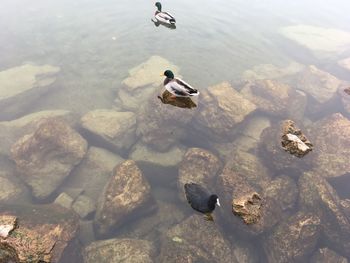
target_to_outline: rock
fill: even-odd
[[[72,189],[76,192],[75,197],[78,197],[83,191],[85,195],[93,200],[97,200],[101,194],[101,190],[103,189],[111,175],[114,167],[124,161],[123,158],[104,149],[95,147],[90,147],[87,153],[84,158],[77,167],[73,170],[66,183],[62,190],[68,193],[73,197]]]
[[[350,151],[350,121],[339,113],[336,113],[319,121],[314,124],[310,132],[312,140],[317,147],[317,150],[313,156],[312,165],[313,163],[313,171],[325,177],[340,177],[350,172],[350,165],[349,161]]]
[[[8,69],[0,72],[0,120],[8,120],[12,118],[19,117],[20,114],[26,113],[35,102],[39,98],[55,86],[52,85],[56,79],[55,75],[60,71],[60,68],[49,65],[37,66],[29,64],[26,64]]]
[[[54,203],[59,205],[65,208],[70,209],[73,203],[74,199],[70,196],[67,194],[63,192],[64,193],[62,193],[55,199]]]
[[[0,239],[4,239],[8,237],[11,231],[12,231],[16,228],[17,224],[17,217],[10,215],[1,215],[0,218]]]
[[[2,207],[3,212],[0,213],[0,219],[4,216],[12,216],[18,218],[18,222],[16,227],[9,235],[6,239],[0,238],[0,250],[10,251],[17,260],[13,262],[59,262],[73,238],[74,239],[78,229],[77,218],[67,210],[58,206],[51,205],[31,206],[11,206],[7,207]],[[75,258],[71,258],[71,262],[75,262]]]
[[[338,64],[342,67],[350,71],[350,57],[339,61]]]
[[[84,255],[84,262],[87,263],[106,262],[107,258],[109,263],[118,263],[123,261],[133,263],[139,262],[148,263],[154,263],[153,259],[156,253],[156,250],[153,244],[149,241],[144,240],[126,239],[108,239],[110,240],[97,241],[92,243],[85,248]]]
[[[342,85],[342,81],[341,81],[334,76],[326,72],[319,69],[313,65],[308,66],[302,71],[298,74],[295,82],[297,88],[304,91],[312,97],[317,103],[322,105],[329,101],[333,98],[337,91],[338,87]]]
[[[303,158],[299,158],[286,152],[282,147],[281,142],[281,138],[282,134],[281,129],[282,123],[274,124],[270,127],[266,128],[261,134],[261,138],[258,150],[261,157],[265,165],[273,171],[277,173],[286,173],[289,175],[294,175],[298,176],[303,172],[311,168],[311,164],[312,154],[305,155]]]
[[[199,112],[194,120],[194,128],[199,135],[207,136],[219,142],[222,141],[226,141],[234,136],[236,125],[240,123],[251,113],[256,110],[256,106],[233,88],[226,82],[223,83],[210,87],[206,90],[202,91],[198,107]]]
[[[284,67],[278,67],[272,64],[261,64],[253,67],[252,69],[244,71],[242,75],[242,79],[248,81],[258,80],[269,79],[281,79],[286,77],[292,75],[296,74],[304,68],[304,66],[298,63],[293,61],[288,66]]]
[[[298,189],[296,184],[290,177],[283,175],[277,177],[269,183],[265,190],[265,196],[266,196],[275,200],[278,200],[281,206],[282,210],[292,209],[295,205],[298,197]]]
[[[92,200],[88,197],[84,195],[80,195],[74,202],[72,206],[72,209],[83,219],[88,217],[95,212],[96,208],[96,202]]]
[[[295,114],[295,108],[290,108],[290,104],[297,104],[299,109],[305,109],[306,99],[302,100],[298,100],[301,94],[296,91],[286,84],[280,83],[276,81],[272,80],[256,80],[258,81],[249,82],[245,85],[241,91],[241,94],[246,98],[253,102],[258,108],[260,110],[265,113],[273,116],[284,117],[292,117],[298,114],[297,118],[299,118],[303,113]]]
[[[321,229],[320,224],[320,219],[314,214],[300,212],[295,215],[276,227],[263,243],[263,246],[269,262],[271,263],[307,262],[308,256],[312,253],[315,248],[319,238]]]
[[[99,109],[90,112],[85,115],[81,118],[81,123],[82,127],[89,131],[94,135],[102,142],[109,145],[114,149],[114,148],[118,151],[128,150],[136,140],[136,136],[135,132],[136,128],[136,118],[134,113],[130,112],[119,112],[112,110],[103,109]]]
[[[90,221],[80,221],[79,227],[79,231],[78,238],[81,243],[85,246],[86,246],[92,242],[95,241],[95,236],[93,222],[92,220]]]
[[[348,256],[350,255],[350,221],[341,205],[340,200],[336,192],[326,180],[325,178],[314,173],[305,173],[299,180],[299,190],[300,192],[299,201],[301,209],[312,212],[321,219],[323,234],[325,238],[324,242],[332,248],[335,248]]]
[[[13,203],[17,201],[26,195],[26,190],[24,187],[13,180],[11,180],[13,176],[12,174],[8,174],[6,171],[0,171],[0,202],[1,204],[8,203]]]
[[[179,167],[179,172],[178,187],[179,191],[180,199],[185,200],[185,196],[184,185],[187,183],[197,183],[206,187],[209,189],[214,188],[217,176],[222,164],[218,158],[212,153],[204,149],[196,148],[191,148],[187,150]]]
[[[52,194],[69,174],[73,167],[79,163],[86,153],[87,147],[87,142],[64,121],[56,118],[52,118],[43,120],[34,133],[25,136],[18,140],[11,148],[12,158],[16,163],[17,170],[21,177],[32,189],[33,196],[39,199],[44,199]]]
[[[129,75],[122,83],[122,87],[118,87],[118,99],[122,105],[124,109],[132,111],[139,111],[141,105],[151,97],[159,89],[160,91],[163,82],[163,78],[159,75],[165,71],[165,69],[171,69],[177,77],[179,72],[179,68],[171,63],[167,60],[159,56],[152,56],[145,62],[134,68],[129,71]]]
[[[316,252],[314,253],[310,261],[310,263],[348,263],[348,260],[345,258],[339,255],[334,251],[328,248],[321,248]]]
[[[339,96],[344,109],[349,115],[350,113],[350,86],[340,86],[338,90],[338,94]]]
[[[168,104],[176,107],[185,108],[189,108],[189,109],[197,107],[196,103],[190,98],[192,97],[177,97],[174,99],[172,94],[169,91],[165,90],[160,97],[159,95],[158,98],[164,104]]]
[[[251,192],[244,195],[237,197],[239,198],[234,198],[232,201],[232,213],[242,218],[244,222],[244,223],[248,225],[257,223],[260,219],[261,217],[262,199],[257,192]]]
[[[137,162],[142,162],[147,163],[152,165],[165,166],[165,167],[174,166],[178,165],[182,159],[183,155],[184,155],[185,151],[183,147],[174,146],[170,148],[167,152],[158,152],[149,147],[148,146],[141,143],[139,143],[135,145],[131,151],[129,158]]]
[[[281,144],[283,149],[293,155],[298,157],[302,157],[306,155],[308,152],[312,151],[313,146],[311,143],[301,131],[301,130],[296,127],[294,122],[291,120],[285,120],[282,124],[282,140]]]
[[[221,262],[223,263],[228,262],[233,263],[238,262],[233,253],[231,245],[229,241],[225,239],[218,229],[216,224],[203,220],[202,216],[198,215],[194,215],[168,230],[163,237],[161,247],[161,253],[159,257],[159,262],[166,262],[170,263],[175,262]]]
[[[42,119],[47,118],[56,117],[60,117],[67,121],[71,125],[75,125],[75,119],[72,113],[68,111],[64,110],[50,110],[46,111],[42,111],[33,113],[11,121],[4,121],[0,122],[0,154],[10,156],[10,150],[12,145],[20,138],[27,134],[34,132],[37,128],[38,125]]]
[[[317,55],[322,52],[323,53],[339,54],[346,50],[350,43],[350,33],[341,30],[330,28],[326,28],[307,25],[296,25],[292,26],[283,27],[281,30],[282,35],[311,50]]]
[[[168,105],[162,104],[156,96],[152,96],[140,111],[138,115],[138,122],[137,133],[141,138],[142,142],[158,151],[166,152],[182,138],[188,138],[188,132],[186,132],[186,125],[191,122],[192,118],[195,114],[197,110],[185,109],[187,108],[172,107]]]
[[[98,202],[96,215],[95,216],[95,226],[97,234],[101,236],[106,236],[111,231],[115,229],[128,220],[128,219],[135,214],[141,214],[141,212],[152,212],[153,209],[151,201],[151,196],[150,187],[148,183],[134,161],[130,160],[127,160],[117,166],[105,188]]]

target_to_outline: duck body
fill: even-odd
[[[213,212],[217,203],[220,207],[218,196],[214,194],[210,194],[205,188],[197,184],[193,183],[188,183],[184,185],[184,186],[186,197],[187,200],[193,209],[197,211],[205,214],[209,214]]]
[[[168,91],[172,94],[177,97],[188,97],[197,96],[199,95],[199,91],[195,89],[187,83],[179,78],[175,78],[173,73],[169,70],[167,70],[163,73],[166,77],[163,84],[166,90]]]
[[[167,12],[165,12],[161,10],[162,8],[160,2],[158,2],[155,4],[158,9],[155,13],[153,21],[156,22],[169,25],[175,25],[176,21],[176,20],[174,17],[174,16]]]

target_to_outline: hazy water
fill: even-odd
[[[156,28],[150,20],[155,10],[153,1],[97,0],[56,1],[52,0],[0,0],[0,71],[29,61],[38,64],[50,64],[61,67],[61,72],[55,85],[60,87],[33,106],[32,111],[61,108],[71,110],[79,114],[98,108],[110,108],[116,96],[116,91],[122,80],[127,77],[129,69],[145,61],[152,55],[160,55],[180,67],[183,78],[195,86],[201,89],[226,80],[233,82],[240,79],[242,72],[256,65],[267,63],[285,67],[293,60],[302,64],[313,64],[350,81],[350,77],[343,74],[336,65],[337,57],[317,58],[309,51],[283,38],[278,32],[280,27],[297,24],[304,24],[341,29],[350,32],[350,2],[346,0],[325,1],[319,0],[300,0],[288,1],[272,0],[260,1],[256,0],[168,1],[162,1],[164,9],[174,14],[177,20],[177,30],[172,30],[162,27]],[[157,181],[156,175],[162,171],[154,171],[148,167],[145,172],[154,176],[149,179],[156,186],[154,194],[158,199],[171,198],[176,194],[169,195],[159,187],[167,182]]]

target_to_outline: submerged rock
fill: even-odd
[[[342,207],[341,202],[337,194],[330,184],[321,176],[314,173],[305,173],[299,180],[300,197],[299,198],[301,209],[312,212],[321,219],[323,234],[325,237],[324,243],[329,244],[329,247],[342,251],[345,255],[350,256],[350,221],[344,208]]]
[[[245,85],[241,91],[241,94],[246,98],[253,102],[256,105],[258,109],[267,114],[275,116],[284,117],[292,117],[296,116],[298,118],[304,114],[299,112],[294,109],[296,108],[301,109],[305,109],[306,99],[300,99],[301,95],[298,91],[285,84],[272,80],[256,80],[258,81],[249,82]],[[293,104],[297,104],[297,107],[289,107]]]
[[[17,224],[17,217],[12,215],[0,215],[0,239],[4,239],[8,237],[11,231],[12,231],[16,228]]]
[[[350,172],[350,164],[349,160],[350,152],[350,121],[338,112],[319,121],[314,124],[310,132],[311,137],[315,145],[317,145],[317,150],[313,156],[313,171],[318,174],[324,177],[337,177],[342,176]]]
[[[108,239],[110,240],[96,241],[85,248],[84,255],[84,262],[86,263],[107,262],[111,263],[128,262],[132,262],[153,263],[156,254],[156,250],[152,242],[144,240],[130,239]]]
[[[341,102],[345,111],[349,114],[350,114],[350,86],[341,86],[340,88],[339,86],[338,93],[341,100]]]
[[[240,123],[251,113],[256,110],[256,106],[233,88],[226,82],[210,87],[206,90],[202,91],[198,106],[199,112],[194,120],[194,128],[199,135],[209,136],[217,141],[228,141],[235,133],[235,126]]]
[[[285,120],[282,124],[282,147],[289,153],[298,157],[302,157],[312,150],[313,146],[311,143],[301,131],[301,130],[296,127],[294,122],[290,120]]]
[[[96,215],[95,216],[95,228],[98,235],[103,236],[107,236],[109,232],[114,230],[126,221],[136,214],[149,213],[153,211],[154,207],[151,196],[150,185],[143,176],[142,172],[137,166],[135,162],[131,160],[127,160],[120,164],[116,167],[111,178],[105,187],[101,196],[98,202]]]
[[[309,25],[295,25],[281,28],[281,33],[286,37],[307,48],[313,51],[317,54],[319,52],[326,52],[339,54],[346,50],[350,43],[350,33],[338,29],[318,27]]]
[[[310,263],[348,263],[348,260],[342,256],[338,254],[334,251],[328,248],[321,248],[316,252],[315,252],[311,258]]]
[[[94,213],[96,209],[96,204],[94,200],[85,195],[80,195],[74,202],[72,205],[72,209],[83,219],[88,217]]]
[[[176,107],[183,108],[189,108],[189,109],[197,107],[196,103],[192,101],[193,100],[189,97],[180,97],[172,98],[173,96],[169,91],[165,90],[162,94],[162,96],[158,96],[158,97],[163,104],[168,104]]]
[[[204,185],[209,188],[214,188],[218,172],[222,165],[219,159],[212,153],[204,149],[196,148],[189,148],[185,154],[179,167],[179,172],[178,187],[180,199],[185,200],[185,196],[184,185],[187,183],[197,183],[201,185]]]
[[[42,206],[27,206],[25,207],[13,206],[1,209],[6,211],[0,213],[0,222],[3,217],[13,216],[18,219],[16,228],[10,232],[7,238],[0,237],[0,250],[9,251],[16,260],[13,262],[59,262],[63,256],[70,242],[75,238],[78,228],[78,221],[74,214],[58,206],[48,205]],[[73,263],[75,258],[71,258]]]
[[[135,143],[136,139],[136,117],[134,113],[130,112],[120,112],[112,110],[103,109],[99,109],[90,112],[85,115],[81,119],[81,123],[82,127],[89,131],[99,139],[102,143],[109,144],[113,148],[120,151],[123,150],[127,150]]]
[[[170,263],[174,262],[219,262],[223,263],[228,262],[233,263],[238,262],[232,251],[232,247],[229,241],[225,239],[217,227],[217,225],[204,220],[202,216],[194,215],[168,230],[161,241],[161,253],[159,257],[159,262],[166,262]]]
[[[0,117],[2,120],[17,117],[21,114],[25,113],[33,104],[39,98],[53,87],[52,85],[56,79],[55,75],[60,71],[60,68],[49,65],[37,66],[29,64],[25,64],[20,66],[8,69],[0,72]]]
[[[239,196],[238,198],[234,198],[232,201],[232,213],[242,218],[244,222],[244,223],[248,225],[257,223],[260,220],[261,216],[261,209],[263,204],[262,199],[258,193],[254,192],[251,192],[244,195]]]
[[[273,229],[272,233],[267,237],[263,243],[263,246],[269,262],[274,263],[305,262],[307,262],[307,258],[314,250],[320,236],[321,230],[320,219],[315,215],[308,213],[300,212],[295,215]]]
[[[10,174],[6,172],[0,171],[0,204],[9,203],[14,203],[20,199],[21,197],[25,196],[26,192],[28,192],[23,186],[16,182],[12,180],[13,174]]]
[[[38,126],[34,133],[25,136],[18,140],[11,148],[12,158],[16,163],[17,170],[21,178],[31,187],[33,196],[39,199],[45,199],[55,191],[69,174],[73,167],[81,161],[87,150],[87,142],[63,120],[56,118],[50,118],[42,121]]]

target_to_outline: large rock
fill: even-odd
[[[339,54],[346,50],[350,43],[350,33],[338,29],[318,27],[309,25],[304,25],[296,25],[284,27],[281,29],[281,33],[286,37],[307,48],[314,52],[317,56],[320,52],[324,53]]]
[[[327,72],[323,71],[319,69],[313,65],[308,66],[302,71],[297,75],[296,84],[297,88],[304,91],[312,97],[316,102],[316,103],[321,105],[329,101],[333,98],[336,93],[339,86],[342,85],[342,81],[341,81],[334,76]]]
[[[228,262],[233,263],[238,262],[233,253],[231,243],[223,237],[216,224],[204,220],[202,216],[198,215],[194,215],[168,230],[163,237],[161,247],[161,252],[159,260],[161,262],[175,263],[180,262],[219,262],[223,263]]]
[[[85,248],[84,255],[84,262],[87,263],[119,263],[123,262],[132,263],[136,263],[140,262],[145,263],[153,263],[156,253],[156,249],[154,245],[149,241],[144,240],[128,239],[108,239],[110,240],[96,241]]]
[[[209,136],[218,141],[229,141],[235,133],[235,126],[240,123],[251,113],[256,109],[256,106],[238,92],[227,82],[222,83],[208,88],[208,89],[201,92],[198,108],[199,112],[194,120],[194,125],[193,125],[198,135]]]
[[[135,143],[136,139],[136,117],[134,113],[130,112],[120,112],[112,110],[103,109],[93,110],[94,111],[89,112],[81,118],[81,124],[83,128],[84,128],[94,135],[96,139],[101,141],[102,144],[105,144],[110,147],[114,150],[119,151],[127,150]]]
[[[304,112],[298,112],[298,110],[305,109],[306,103],[306,96],[303,100],[301,93],[287,85],[273,80],[256,80],[258,81],[249,82],[245,85],[241,91],[241,94],[257,105],[258,109],[267,114],[270,114],[274,116],[285,117],[292,117],[301,118]],[[297,104],[297,106],[291,107],[292,104]]]
[[[316,215],[300,212],[295,215],[276,227],[263,243],[263,246],[269,263],[278,263],[301,262],[306,262],[308,256],[312,253],[316,246],[321,231],[320,220]]]
[[[84,158],[76,168],[72,171],[71,175],[67,178],[67,182],[61,190],[68,193],[73,188],[81,189],[84,191],[84,195],[88,196],[91,200],[97,200],[100,195],[102,190],[111,176],[113,171],[114,167],[124,161],[123,158],[104,149],[95,147],[90,147],[87,152]],[[78,195],[81,193],[80,191]]]
[[[321,248],[316,251],[311,258],[310,263],[348,263],[348,260],[342,256],[338,254],[334,251],[328,248]]]
[[[60,71],[60,68],[49,65],[37,66],[29,64],[24,64],[24,65],[8,69],[0,72],[0,118],[3,120],[8,120],[14,117],[18,117],[19,115],[24,113],[32,106],[34,102],[51,89],[56,79],[55,75]]]
[[[66,110],[47,110],[29,114],[15,120],[7,121],[0,122],[0,154],[8,156],[10,155],[10,149],[13,144],[20,138],[25,135],[33,132],[36,130],[38,125],[42,119],[47,118],[55,117],[59,117],[67,121],[70,125],[75,126],[75,119],[72,113]]]
[[[214,189],[217,175],[222,165],[219,159],[212,153],[204,149],[196,148],[190,148],[185,154],[181,163],[179,167],[179,172],[178,187],[180,198],[184,200],[185,199],[184,186],[187,183],[196,183],[201,185],[209,189]]]
[[[155,149],[163,152],[167,151],[180,139],[189,137],[185,128],[187,124],[191,122],[192,118],[196,114],[196,110],[189,109],[170,106],[162,103],[160,101],[156,96],[152,96],[143,107],[143,108],[138,115],[138,122],[137,133],[141,138],[142,142]]]
[[[81,161],[87,150],[87,142],[65,122],[61,119],[56,118],[44,119],[33,134],[26,135],[17,141],[11,148],[12,157],[16,164],[17,170],[22,179],[31,187],[33,196],[39,199],[44,199],[51,195],[69,174],[75,165]]]
[[[67,210],[60,207],[51,205],[37,206],[15,206],[11,205],[11,207],[3,207],[0,215],[0,219],[11,215],[17,218],[16,228],[10,232],[7,238],[0,237],[0,250],[8,251],[12,254],[14,261],[0,261],[3,262],[17,262],[21,263],[34,262],[49,262],[56,263],[60,261],[68,249],[70,243],[76,236],[78,229],[78,221],[75,215]],[[76,262],[74,257],[69,260]]]
[[[141,214],[141,212],[152,212],[153,206],[149,184],[143,176],[142,172],[137,166],[135,162],[131,160],[127,160],[120,164],[115,168],[114,173],[105,187],[98,203],[95,219],[95,226],[97,234],[101,236],[105,236],[109,234],[109,232],[114,230],[129,219],[136,214]]]
[[[14,174],[9,174],[5,171],[0,171],[0,202],[1,204],[8,203],[13,203],[17,201],[22,197],[25,196],[26,189],[21,185],[17,182],[12,179],[13,175]]]
[[[325,238],[325,243],[328,243],[329,247],[334,248],[338,251],[339,250],[343,253],[348,256],[350,255],[350,221],[344,208],[342,207],[341,202],[337,194],[330,184],[322,176],[312,173],[305,173],[299,180],[300,197],[299,198],[300,206],[303,210],[312,212],[321,219],[322,227]]]
[[[134,111],[138,111],[143,103],[148,100],[149,97],[153,95],[157,89],[161,90],[161,86],[163,82],[164,77],[161,77],[159,73],[163,73],[166,69],[171,69],[177,77],[178,76],[179,68],[160,56],[152,56],[145,62],[134,68],[129,71],[129,76],[122,81],[122,87],[118,88],[118,97],[116,102],[121,104],[124,109]]]
[[[315,123],[310,131],[311,139],[317,147],[317,151],[313,155],[313,171],[316,173],[325,177],[338,177],[346,174],[350,172],[350,164],[349,160],[350,152],[350,121],[339,113],[336,113],[321,120]]]

